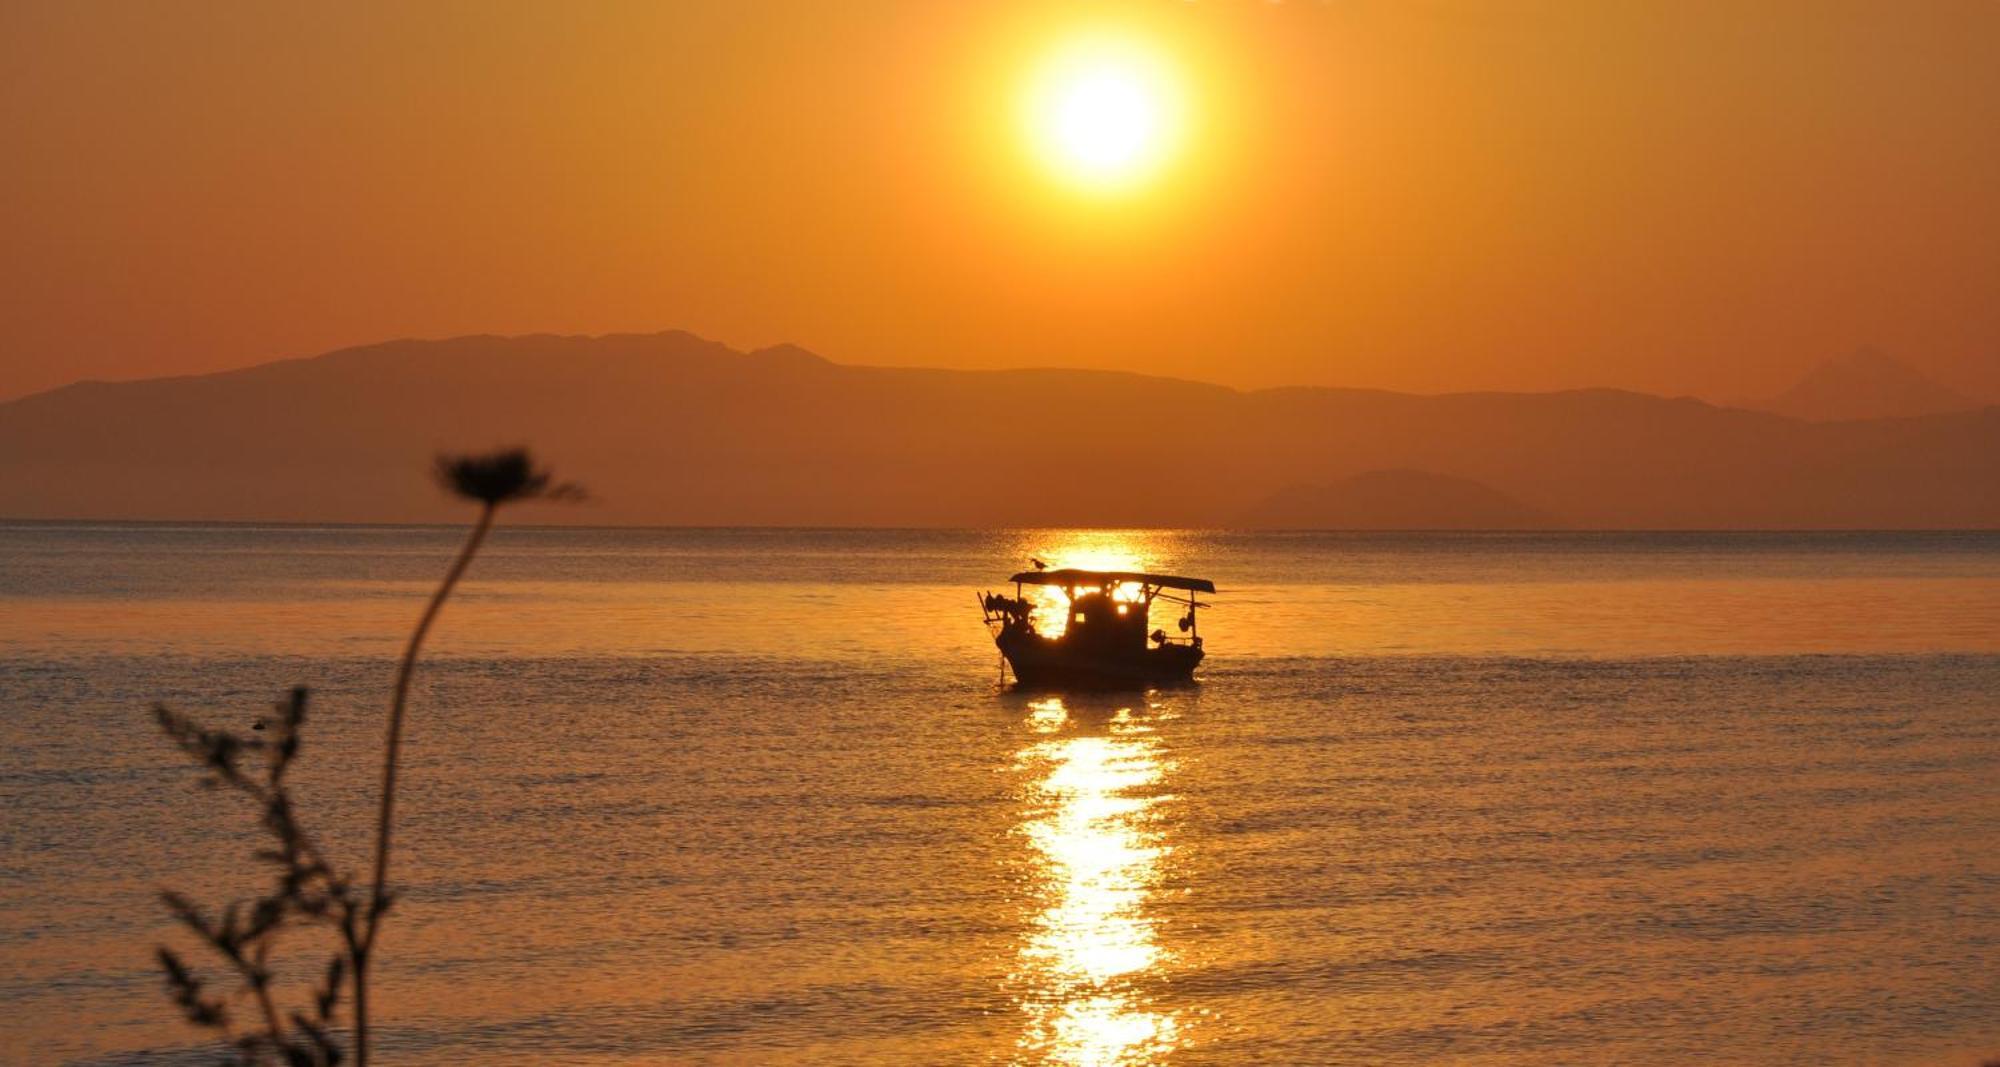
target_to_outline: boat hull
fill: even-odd
[[[1197,646],[1176,643],[1127,651],[1083,650],[1036,634],[1008,631],[996,636],[996,643],[1021,687],[1123,688],[1189,683],[1205,652]]]

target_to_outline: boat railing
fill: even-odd
[[[1033,616],[1038,606],[1025,597],[1010,597],[990,592],[975,593],[985,625],[1003,628],[1018,625],[1039,633],[1033,622]],[[1174,633],[1161,624],[1147,634],[1148,643],[1157,646],[1178,645],[1199,648],[1203,643],[1194,625],[1195,608],[1210,606],[1194,601],[1192,597],[1183,598],[1154,591],[1147,604],[1156,599],[1187,606],[1188,612],[1174,622],[1181,633]]]

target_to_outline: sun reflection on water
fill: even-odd
[[[1022,762],[1041,775],[1031,786],[1023,832],[1035,851],[1036,888],[1040,906],[1021,954],[1022,1005],[1030,1017],[1020,1043],[1022,1053],[1043,1061],[1082,1066],[1151,1063],[1178,1044],[1175,1014],[1156,1008],[1139,982],[1166,962],[1148,906],[1169,850],[1153,823],[1153,808],[1164,799],[1155,789],[1171,766],[1162,757],[1152,727],[1124,707],[1100,721],[1077,721],[1059,696],[1030,701],[1027,724],[1037,737],[1021,754]]]
[[[1060,540],[1037,544],[1030,555],[1041,560],[1051,569],[1069,568],[1100,571],[1147,571],[1153,564],[1152,557],[1157,554],[1149,531],[1073,530],[1060,533]],[[1035,609],[1034,621],[1035,630],[1045,636],[1057,637],[1066,632],[1069,623],[1068,600],[1064,591],[1052,586],[1030,586],[1023,592]],[[1140,599],[1140,586],[1128,583],[1113,590],[1114,599],[1134,603]]]

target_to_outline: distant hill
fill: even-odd
[[[1551,515],[1477,481],[1416,470],[1367,471],[1324,486],[1294,486],[1283,489],[1250,508],[1236,524],[1247,528],[1305,530],[1477,530],[1550,529],[1562,525]]]
[[[1747,407],[1802,419],[1822,421],[1907,417],[1969,410],[1980,406],[1978,402],[1934,381],[1908,365],[1874,348],[1863,348],[1847,356],[1822,362],[1791,388],[1775,397],[1747,403]]]
[[[519,520],[592,523],[866,525],[1226,525],[1291,486],[1334,486],[1369,471],[1447,471],[1585,528],[2000,527],[2000,409],[1862,422],[1809,423],[1767,414],[1612,390],[1419,396],[1367,390],[1286,388],[1253,392],[1132,374],[1067,370],[957,371],[836,365],[793,346],[744,353],[683,333],[657,335],[484,337],[386,343],[213,375],[67,387],[0,405],[0,517],[423,521],[464,517],[427,479],[431,452],[525,442],[593,491],[594,505],[531,508]]]

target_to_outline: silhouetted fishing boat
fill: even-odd
[[[1196,624],[1197,593],[1214,593],[1214,584],[1206,579],[1133,572],[1040,568],[1012,575],[1016,596],[988,593],[980,598],[985,620],[992,629],[996,644],[1017,680],[1024,686],[1118,686],[1186,682],[1205,655]],[[1162,600],[1186,607],[1176,623],[1176,635],[1150,625],[1151,605]],[[1036,605],[1026,596],[1026,586],[1049,587],[1062,594],[1064,603]]]

